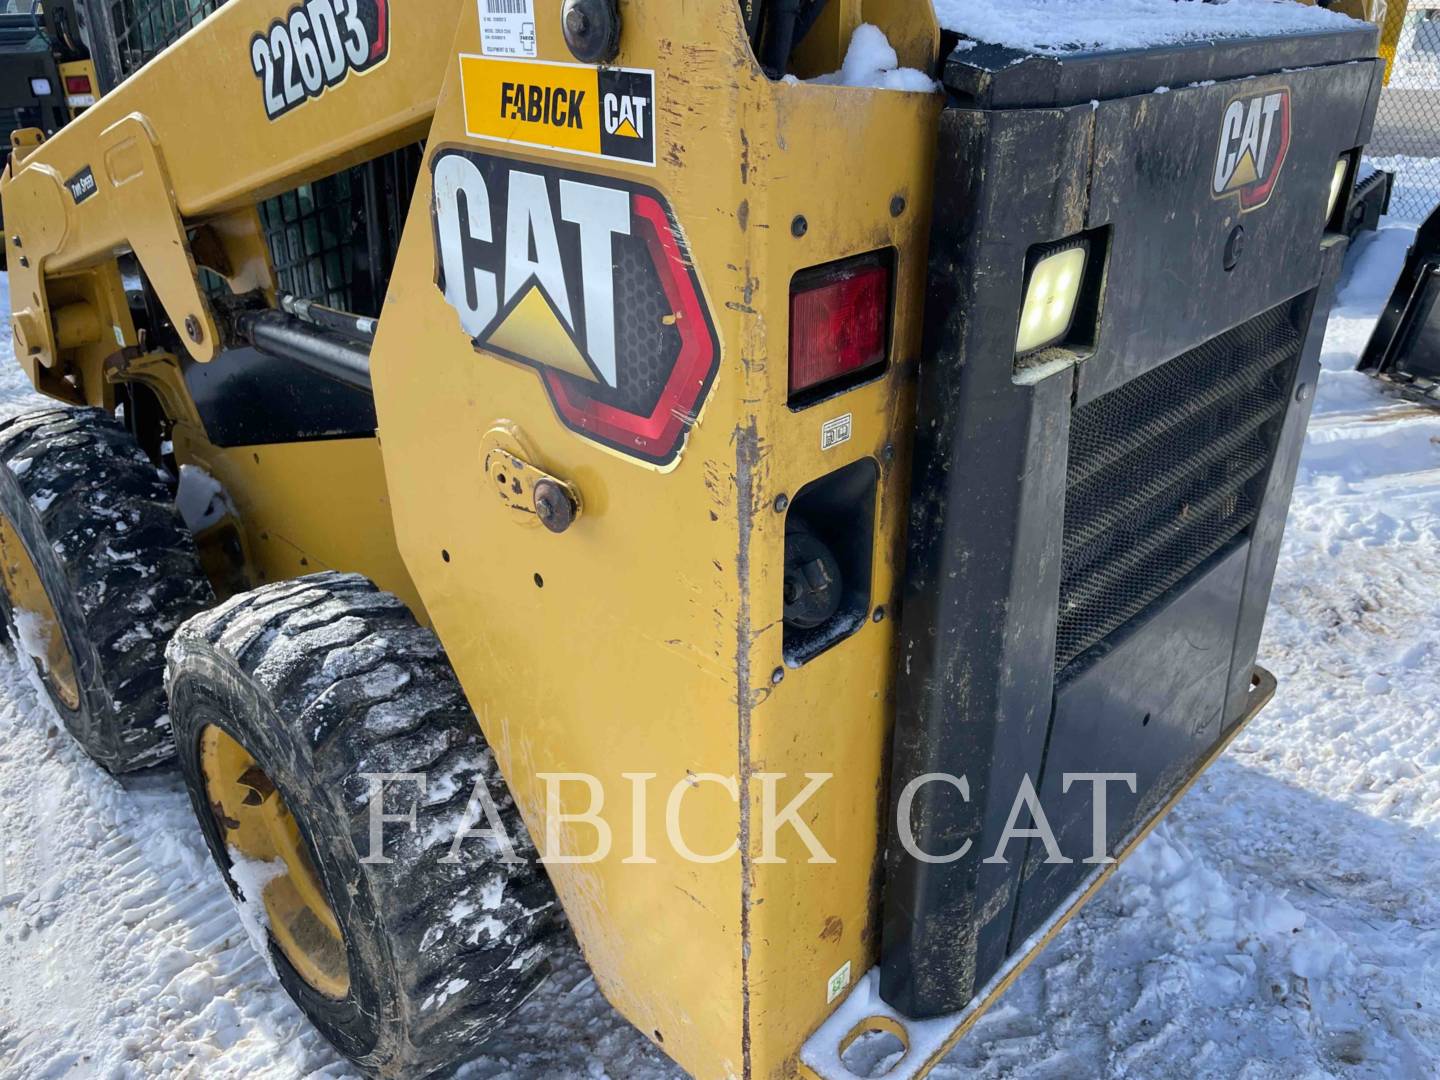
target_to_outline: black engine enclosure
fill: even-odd
[[[1090,782],[1064,787],[1065,774],[1134,773],[1136,789],[1109,783],[1107,852],[1116,853],[1185,782],[1244,712],[1315,379],[1321,340],[1347,238],[1326,212],[1336,160],[1350,154],[1349,182],[1370,129],[1382,81],[1373,26],[1350,31],[1147,50],[1044,56],[962,41],[943,70],[950,103],[940,122],[924,349],[921,361],[906,582],[903,597],[883,923],[881,996],[904,1014],[922,1018],[961,1010],[1070,902],[1092,874]],[[1016,337],[1027,277],[1040,245],[1081,237],[1092,252],[1074,328],[1059,345],[1016,360]],[[1217,192],[1244,128],[1226,128],[1234,101],[1284,121],[1285,144],[1261,142],[1254,182]],[[1027,777],[1068,863],[1049,863],[1040,839],[1013,840],[1002,862],[990,862]],[[966,778],[968,799],[952,783],[926,782],[914,789],[908,824],[918,850],[937,857],[970,847],[952,862],[921,861],[895,832],[898,798],[914,780],[935,773]]]

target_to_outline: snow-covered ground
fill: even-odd
[[[1278,698],[936,1072],[941,1078],[980,1077],[1420,1077],[1440,1075],[1440,416],[1386,397],[1375,383],[1352,371],[1412,234],[1393,224],[1358,244],[1327,338],[1320,388],[1261,654],[1281,680]],[[273,982],[207,858],[178,779],[163,772],[118,782],[103,775],[57,730],[13,659],[0,653],[0,1077],[288,1078],[350,1074]],[[630,1080],[677,1076],[676,1070],[607,1006],[572,948],[554,978],[467,1072],[479,1078],[607,1077]],[[33,401],[0,327],[0,416]]]

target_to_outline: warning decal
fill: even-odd
[[[535,61],[511,61],[463,54],[460,59],[467,134],[474,138],[595,157],[655,165],[654,72]]]

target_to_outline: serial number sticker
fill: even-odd
[[[653,70],[604,68],[588,65],[461,55],[462,94],[468,135],[472,138],[654,166],[656,144]]]
[[[851,977],[851,963],[848,961],[831,976],[827,984],[827,1004],[833,1003],[845,990],[849,985]]]
[[[821,451],[827,451],[850,440],[853,433],[853,415],[848,413],[824,423],[821,429]]]
[[[534,0],[478,0],[479,6],[482,53],[487,56],[508,57],[533,57],[537,56]]]

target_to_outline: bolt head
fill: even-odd
[[[1236,225],[1227,238],[1223,254],[1223,266],[1227,272],[1233,270],[1238,264],[1244,254],[1246,237],[1243,226]]]
[[[558,484],[550,480],[541,480],[535,486],[533,498],[535,511],[540,522],[550,531],[557,534],[566,531],[575,521],[575,505],[567,492]]]
[[[605,64],[614,59],[618,53],[621,33],[621,23],[616,0],[565,0],[562,12],[562,29],[567,46],[575,58],[585,63]]]
[[[186,318],[184,326],[187,335],[194,344],[201,344],[204,339],[204,334],[199,320],[195,315],[191,315]]]
[[[775,512],[780,513],[784,513],[788,508],[790,500],[787,495],[782,493],[775,498],[773,505]]]
[[[797,238],[803,238],[808,232],[808,220],[802,215],[796,215],[792,221],[791,230],[793,236]]]
[[[907,206],[907,202],[904,196],[897,194],[892,199],[890,205],[890,210],[892,217],[898,218],[905,213]]]

